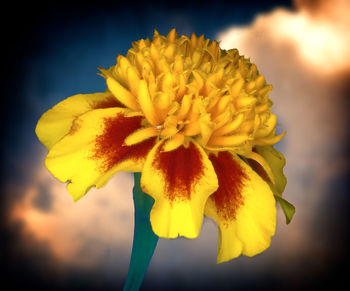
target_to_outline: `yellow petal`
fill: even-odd
[[[266,122],[260,126],[259,130],[258,128],[254,135],[255,138],[260,138],[268,136],[272,131],[275,127],[277,123],[277,118],[275,114],[270,114],[270,115]]]
[[[109,92],[103,92],[105,93],[84,94],[80,94],[72,96],[62,101],[43,114],[37,124],[35,131],[40,141],[49,149],[70,131],[74,120],[81,115],[91,110],[112,107],[119,107],[124,106]]]
[[[263,112],[268,110],[270,106],[270,104],[268,103],[263,103],[263,104],[256,106],[255,109],[256,114],[259,114]]]
[[[172,126],[164,128],[161,132],[161,137],[165,138],[169,138],[173,136],[179,131],[176,127],[177,126]]]
[[[184,135],[189,136],[193,136],[199,134],[201,131],[201,124],[200,120],[196,120],[192,122],[191,122],[185,126],[182,132]]]
[[[160,124],[160,122],[156,112],[155,107],[151,99],[151,97],[148,90],[147,84],[145,80],[141,80],[139,85],[138,100],[142,110],[144,112],[145,116],[147,119],[151,124],[156,126],[156,125]]]
[[[130,108],[134,110],[139,110],[139,106],[134,95],[127,89],[124,87],[105,70],[101,69],[100,69],[106,79],[106,81],[108,88],[112,93],[121,103]]]
[[[168,73],[165,73],[162,79],[162,91],[165,92],[168,90],[172,91],[174,84],[174,77],[172,73],[170,72],[166,72]]]
[[[161,56],[157,65],[158,74],[159,73],[166,73],[170,71],[170,67],[168,62],[164,56]]]
[[[191,43],[191,47],[193,48],[196,47],[197,43],[197,37],[193,32],[190,39]]]
[[[140,81],[140,77],[138,72],[136,68],[134,67],[129,67],[127,70],[128,85],[129,85],[130,90],[133,95],[133,96],[137,96],[139,83]]]
[[[197,68],[195,67],[198,66],[199,63],[201,58],[202,58],[203,51],[199,49],[195,49],[192,56],[192,60],[193,68]]]
[[[156,199],[150,215],[152,227],[155,234],[161,237],[170,238],[175,238],[179,236],[184,236],[190,238],[196,238],[199,234],[203,217],[204,206],[208,196],[217,189],[217,178],[211,163],[202,148],[197,145],[194,141],[190,141],[187,147],[182,146],[170,152],[163,152],[164,141],[157,144],[150,152],[144,165],[141,178],[141,186],[144,192]]]
[[[243,143],[249,139],[249,136],[245,134],[241,134],[243,135],[239,135],[221,136],[212,136],[209,141],[208,144],[210,146],[234,146],[239,145]]]
[[[163,92],[159,92],[158,94],[157,92],[154,98],[154,105],[159,116],[159,119],[163,121],[167,117],[167,113],[168,113],[171,101],[171,100],[168,94]]]
[[[177,36],[177,33],[175,28],[172,28],[174,29],[170,29],[172,30],[168,33],[167,38],[169,42],[174,42]]]
[[[251,81],[247,83],[246,82],[245,89],[247,93],[249,93],[254,89],[255,89],[256,84],[255,81]]]
[[[253,97],[241,97],[236,99],[235,104],[238,109],[245,107],[253,106],[257,102],[257,98]]]
[[[256,85],[256,89],[258,89],[258,90],[262,88],[265,83],[265,77],[263,75],[259,75],[256,79],[255,81]]]
[[[276,213],[275,200],[269,186],[244,162],[237,156],[228,152],[221,152],[217,155],[211,154],[209,157],[213,165],[217,175],[219,183],[219,187],[217,191],[209,197],[205,210],[205,214],[214,219],[218,225],[219,231],[218,263],[224,262],[237,257],[242,254],[248,256],[253,256],[260,253],[269,247],[271,238],[274,234],[276,225]]]
[[[173,44],[169,44],[164,51],[163,55],[166,57],[169,63],[172,63],[173,61],[175,50],[175,45]]]
[[[181,99],[184,95],[187,89],[187,80],[185,75],[183,74],[181,74],[176,77],[176,82],[177,86],[174,88],[177,88],[177,91],[173,92],[175,93],[175,97],[174,100],[177,101],[181,100]]]
[[[254,119],[250,119],[246,120],[242,123],[237,131],[237,132],[246,134],[250,133],[254,130],[255,122],[255,117]]]
[[[194,77],[194,79],[197,85],[197,89],[199,92],[204,85],[204,81],[202,77],[199,72],[195,71],[192,71],[192,73]]]
[[[125,138],[124,144],[128,146],[129,146],[140,143],[141,142],[152,137],[158,136],[159,132],[155,127],[146,127],[148,128],[143,128],[135,131]]]
[[[169,138],[176,134],[178,132],[177,123],[178,123],[177,118],[173,115],[169,115],[166,119],[164,123],[164,127],[161,131],[161,136],[164,138]]]
[[[75,201],[81,198],[95,184],[97,188],[102,187],[113,174],[119,171],[141,171],[145,160],[148,153],[155,143],[155,139],[149,139],[142,143],[131,146],[123,146],[124,140],[128,135],[141,127],[142,118],[137,116],[128,118],[123,115],[126,109],[116,108],[106,108],[87,112],[76,119],[69,133],[65,136],[51,148],[46,158],[45,163],[54,176],[62,182],[69,182],[67,188]]]
[[[181,55],[176,55],[174,63],[174,71],[177,73],[182,73],[183,71],[183,60]]]
[[[232,121],[225,125],[220,128],[216,129],[213,134],[213,135],[217,136],[224,135],[228,134],[232,132],[240,126],[244,120],[244,115],[245,114],[241,113],[234,117]]]
[[[263,96],[269,93],[273,88],[273,86],[271,85],[267,85],[265,86],[257,92],[260,94],[258,95]]]
[[[179,110],[177,113],[177,116],[178,120],[184,120],[187,115],[191,107],[192,101],[192,94],[187,94],[189,95],[185,95],[182,100],[180,109]]]
[[[151,58],[154,63],[157,63],[159,58],[159,51],[157,47],[156,47],[154,43],[152,43],[150,47],[150,54]]]
[[[214,116],[223,112],[231,100],[232,97],[229,95],[224,95],[226,96],[222,96],[218,102],[216,106],[216,109],[214,113],[213,112]]]
[[[184,143],[185,137],[183,134],[179,133],[177,133],[169,140],[164,144],[163,151],[166,152],[171,151],[176,149]]]
[[[244,80],[242,79],[240,79],[236,81],[235,82],[232,86],[231,89],[231,94],[233,98],[238,97],[241,90],[244,84]]]
[[[201,116],[200,121],[200,141],[201,145],[206,145],[208,142],[212,134],[213,130],[215,126],[215,123],[211,121],[210,116],[210,114],[206,114],[206,115]]]
[[[214,129],[216,129],[220,128],[224,125],[228,124],[231,120],[232,119],[232,115],[231,112],[227,111],[224,112],[216,117],[213,121],[214,123],[215,121],[215,125]]]
[[[258,139],[254,139],[253,144],[259,146],[264,146],[273,145],[277,143],[283,138],[286,133],[287,132],[283,132],[282,134],[276,136],[263,138]]]
[[[124,79],[126,79],[127,74],[127,70],[132,66],[127,58],[121,55],[118,55],[117,58],[117,63],[120,68],[123,78]]]

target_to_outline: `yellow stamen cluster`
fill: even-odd
[[[184,35],[179,37],[173,28],[165,38],[155,31],[153,39],[142,39],[133,43],[126,57],[118,56],[116,65],[107,70],[101,69],[103,75],[106,79],[109,90],[130,110],[129,116],[144,116],[143,128],[131,134],[125,141],[126,145],[136,144],[148,138],[156,136],[167,141],[164,146],[164,151],[170,151],[188,143],[189,139],[195,139],[206,151],[213,151],[232,150],[247,157],[251,154],[253,145],[272,145],[281,140],[284,134],[275,136],[276,116],[269,111],[272,103],[267,96],[273,87],[266,84],[264,76],[259,74],[256,66],[239,54],[237,49],[227,50],[222,50],[215,40],[204,39],[204,35],[197,37],[194,33],[190,38]]]

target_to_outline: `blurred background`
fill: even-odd
[[[132,174],[119,173],[101,190],[92,189],[79,203],[74,203],[63,184],[53,178],[43,165],[47,151],[35,136],[34,129],[41,114],[66,97],[79,93],[103,92],[106,86],[103,78],[97,75],[97,66],[106,68],[114,64],[117,54],[126,54],[133,41],[152,36],[155,28],[163,35],[175,26],[179,34],[203,34],[207,37],[221,41],[222,49],[236,48],[258,66],[259,70],[274,87],[270,97],[274,102],[272,110],[278,117],[280,130],[287,130],[287,136],[277,145],[287,158],[285,170],[288,182],[284,197],[296,206],[296,214],[290,225],[286,225],[282,211],[278,207],[278,226],[270,248],[254,258],[241,257],[227,263],[216,265],[217,243],[217,227],[211,220],[205,220],[199,239],[160,240],[142,286],[142,290],[314,290],[324,287],[339,291],[346,284],[349,273],[349,196],[349,145],[350,53],[350,5],[348,0],[323,1],[319,0],[279,1],[179,1],[169,2],[153,1],[122,3],[103,1],[96,2],[54,1],[22,4],[10,3],[3,10],[1,21],[4,54],[2,56],[1,145],[1,221],[0,244],[1,283],[3,290],[35,289],[64,290],[120,290],[126,277],[132,245],[133,225]]]

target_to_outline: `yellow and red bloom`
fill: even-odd
[[[275,231],[276,221],[275,195],[282,195],[286,182],[283,172],[284,157],[272,146],[283,138],[284,134],[275,135],[276,117],[270,110],[272,103],[268,96],[272,88],[259,73],[256,66],[233,49],[228,51],[220,49],[218,43],[197,35],[179,37],[173,28],[166,37],[155,32],[153,38],[134,42],[126,57],[119,55],[116,64],[108,69],[100,69],[101,75],[105,77],[108,89],[103,93],[75,95],[61,102],[42,115],[35,130],[40,140],[49,150],[45,163],[54,176],[62,182],[69,182],[67,187],[74,200],[80,199],[93,186],[102,187],[115,172],[122,171],[141,172],[141,189],[155,200],[150,217],[153,231],[158,236],[168,238],[185,237],[194,238],[199,235],[204,215],[214,218],[219,228],[219,245],[218,262],[226,261],[241,255],[252,256],[266,250]]]

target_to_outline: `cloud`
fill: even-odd
[[[305,4],[309,1],[298,1],[299,11],[292,11],[284,9],[277,9],[268,14],[263,15],[259,15],[249,27],[233,27],[223,32],[218,34],[218,39],[221,40],[221,47],[227,49],[234,47],[238,47],[243,54],[253,57],[261,55],[257,50],[268,56],[271,47],[277,47],[280,49],[289,50],[281,54],[281,57],[289,57],[288,51],[291,51],[300,57],[302,62],[308,65],[308,69],[316,69],[318,74],[330,74],[349,69],[350,65],[349,61],[350,55],[350,37],[348,30],[350,23],[348,15],[350,11],[349,1],[338,0],[330,2],[326,1],[311,1],[318,4],[315,9]]]
[[[34,236],[36,240],[47,243],[50,247],[53,257],[62,264],[74,265],[83,268],[88,268],[93,266],[112,249],[116,249],[121,255],[116,264],[121,264],[123,268],[128,266],[128,254],[131,249],[133,225],[132,208],[132,192],[133,182],[131,174],[120,173],[115,176],[102,191],[91,189],[88,195],[81,199],[78,203],[74,203],[66,189],[66,185],[58,182],[43,165],[37,171],[30,184],[24,189],[23,198],[15,204],[10,217],[12,222],[20,221],[23,225],[22,234],[24,238]]]

